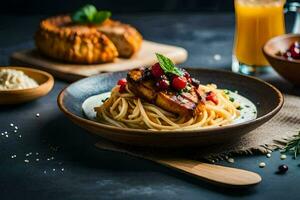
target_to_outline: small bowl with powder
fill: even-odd
[[[49,93],[53,87],[54,83],[54,78],[48,73],[43,71],[30,68],[20,67],[13,67],[7,66],[9,67],[0,67],[0,105],[9,104],[16,104],[25,102],[33,100],[43,96]]]

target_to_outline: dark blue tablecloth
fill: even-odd
[[[214,186],[160,166],[151,162],[116,153],[98,150],[93,145],[94,140],[87,132],[71,123],[59,110],[56,104],[56,98],[60,90],[68,84],[56,79],[55,87],[50,94],[36,101],[16,106],[1,106],[0,111],[0,199],[100,199],[231,199],[235,198],[252,199],[299,199],[300,168],[299,166],[300,160],[293,160],[290,156],[284,161],[280,160],[278,151],[269,159],[264,156],[256,156],[236,158],[236,162],[232,165],[222,161],[221,164],[247,169],[259,173],[263,179],[262,183],[253,188],[247,189],[231,189]],[[182,66],[230,69],[234,27],[234,16],[226,14],[213,15],[205,14],[182,14],[178,15],[164,14],[138,15],[117,16],[117,18],[134,25],[143,33],[145,39],[185,47],[189,53],[188,61]],[[16,50],[33,47],[32,37],[42,16],[0,16],[0,65],[9,65],[9,54]],[[280,88],[284,92],[300,96],[300,90],[295,88],[273,72],[263,78]],[[286,175],[275,175],[278,164],[287,163],[290,169]],[[268,165],[263,169],[258,168],[258,163],[262,161]],[[216,54],[221,55],[221,60],[213,59]],[[1,134],[7,132],[9,137]],[[39,118],[35,115],[39,113]]]

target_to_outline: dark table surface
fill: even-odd
[[[214,186],[179,173],[148,161],[117,153],[99,150],[93,146],[94,139],[84,130],[71,123],[59,110],[56,104],[56,98],[60,90],[69,84],[56,79],[54,88],[49,95],[35,101],[21,105],[0,107],[0,133],[8,131],[8,137],[0,134],[0,199],[115,199],[232,199],[236,198],[251,199],[299,199],[300,169],[299,165],[300,161],[294,160],[289,156],[285,161],[280,160],[278,152],[273,153],[269,159],[262,155],[236,158],[234,165],[222,161],[221,164],[250,170],[259,173],[263,179],[262,183],[253,188],[247,189],[231,189]],[[232,47],[234,31],[234,16],[230,14],[211,15],[207,14],[155,14],[147,15],[137,14],[135,15],[119,16],[115,17],[134,25],[141,31],[146,39],[164,43],[182,46],[188,50],[189,58],[182,66],[217,68],[230,70]],[[32,37],[42,16],[0,16],[0,65],[9,65],[9,55],[16,50],[33,47]],[[279,77],[276,73],[273,72],[262,78],[272,83],[284,92],[300,96],[300,91]],[[287,163],[290,169],[286,175],[275,175],[278,165]],[[260,169],[257,164],[262,161],[267,163],[266,168]],[[216,54],[221,55],[221,60],[213,59]],[[40,116],[36,117],[37,112]],[[14,126],[10,126],[11,122]]]

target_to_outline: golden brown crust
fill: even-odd
[[[118,55],[117,49],[110,39],[104,34],[98,30],[97,30],[96,26],[90,25],[78,25],[72,24],[70,16],[58,16],[56,17],[52,17],[42,21],[38,30],[35,36],[35,40],[37,48],[44,54],[50,57],[73,63],[77,63],[90,64],[97,63],[110,62],[114,60]]]
[[[98,25],[98,30],[102,31],[105,34],[110,38],[117,48],[120,57],[127,58],[131,57],[132,56],[137,52],[138,52],[141,46],[143,39],[141,34],[133,27],[128,24],[124,24],[118,21],[111,20],[109,19],[99,26]]]
[[[36,46],[40,52],[50,57],[68,62],[76,63],[89,64],[111,62],[118,56],[126,58],[130,57],[140,49],[142,41],[142,37],[138,31],[129,25],[108,19],[100,25],[86,25],[74,24],[68,14],[63,16],[58,16],[49,18],[42,21],[36,34],[35,39]]]

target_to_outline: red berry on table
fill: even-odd
[[[156,84],[156,86],[157,86],[159,90],[167,90],[168,89],[170,84],[168,80],[164,79],[159,80]]]
[[[164,76],[164,72],[162,68],[161,68],[159,63],[155,63],[151,68],[151,74],[156,78],[158,78],[162,76],[163,74]]]
[[[185,88],[187,84],[187,79],[185,77],[175,76],[174,78],[173,76],[172,83],[172,87],[177,90],[180,90]]]
[[[217,105],[218,104],[218,100],[216,94],[213,92],[211,91],[207,93],[206,99],[207,101],[211,101],[215,104]]]

